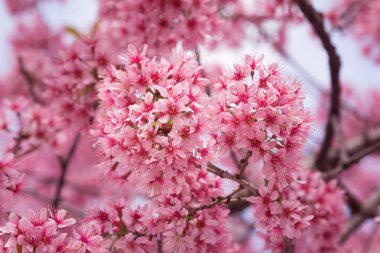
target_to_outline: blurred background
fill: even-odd
[[[313,129],[304,153],[310,156],[317,151],[324,135],[324,117],[328,108],[328,98],[330,86],[330,76],[327,56],[319,41],[315,36],[309,23],[289,23],[286,29],[286,40],[280,40],[282,51],[269,40],[257,39],[261,33],[254,25],[246,27],[248,36],[240,43],[239,47],[234,48],[223,46],[218,47],[214,50],[200,46],[200,61],[205,67],[219,65],[225,68],[231,68],[234,63],[241,62],[245,54],[256,55],[264,54],[266,62],[278,62],[282,72],[301,82],[306,96],[305,105],[312,113],[314,120]],[[371,89],[380,89],[380,76],[379,65],[363,55],[361,45],[348,32],[329,27],[333,41],[341,58],[342,66],[340,78],[345,90],[342,96],[342,102],[345,106],[360,111],[362,102],[366,100]],[[66,27],[71,27],[83,34],[88,34],[98,19],[98,0],[65,0],[63,1],[39,1],[37,8],[43,19],[52,31],[59,31]],[[11,15],[4,1],[0,1],[0,79],[10,71],[16,64],[10,41],[11,36],[18,32],[16,28],[17,22],[21,20],[27,22],[33,18],[32,14],[28,13],[17,16]],[[352,192],[364,200],[370,194],[377,185],[374,181],[380,176],[377,167],[378,157],[371,157],[362,161],[359,166],[354,165],[349,174],[341,176],[352,183]],[[337,1],[331,0],[316,0],[312,2],[318,10],[329,11]],[[275,24],[269,23],[265,27],[265,32],[276,38],[278,30]],[[82,182],[75,182],[70,185],[77,191],[81,191],[87,187],[78,185]],[[364,187],[360,190],[354,185],[363,185],[366,180],[370,181],[368,189]],[[246,0],[251,9],[251,13],[255,13],[255,6],[250,5],[250,0]],[[69,34],[64,39],[68,41],[73,39]],[[89,147],[88,143],[82,143],[84,149]],[[99,193],[90,191],[90,195],[96,195]],[[347,123],[345,127],[350,129],[351,125]],[[371,222],[369,231],[373,231]],[[86,177],[85,170],[81,176]],[[80,197],[75,202],[81,202]],[[95,164],[85,165],[90,167]]]

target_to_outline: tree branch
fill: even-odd
[[[242,190],[243,189],[241,185],[238,188],[229,194],[223,197],[220,197],[216,198],[216,200],[208,204],[203,205],[197,208],[193,208],[189,210],[194,213],[200,210],[202,210],[215,207],[217,205],[223,203],[229,203],[232,201],[232,197]],[[237,201],[240,201],[240,198],[238,198]]]
[[[325,130],[325,136],[320,150],[318,154],[316,159],[315,164],[320,170],[324,170],[325,161],[332,143],[334,136],[334,132],[333,121],[335,117],[338,122],[340,121],[340,97],[341,89],[339,77],[340,70],[341,64],[340,59],[332,42],[329,35],[326,30],[324,24],[322,15],[316,11],[312,5],[308,1],[304,0],[295,0],[295,1],[306,18],[312,26],[315,32],[318,36],[328,56],[329,60],[330,77],[331,85],[331,90],[332,90],[330,99],[331,101],[328,120]]]
[[[236,166],[236,169],[239,169],[240,165],[239,160],[236,154],[233,150],[230,150],[230,156],[232,160],[233,161],[235,166]]]
[[[348,222],[340,240],[340,244],[344,244],[347,240],[360,226],[366,219],[372,217],[376,215],[377,209],[380,204],[380,188],[379,188],[362,207],[358,213],[354,214]]]
[[[251,192],[251,194],[257,194],[257,188],[253,185],[238,175],[229,173],[229,172],[224,170],[209,162],[208,165],[207,171],[216,175],[222,178],[230,179],[231,180],[236,182],[244,188],[245,188]]]
[[[363,133],[357,137],[345,142],[345,148],[346,154],[348,158],[341,163],[341,155],[339,149],[334,149],[329,152],[326,163],[326,171],[323,175],[325,179],[329,180],[335,177],[340,173],[359,161],[366,156],[380,150],[380,127],[371,129]],[[339,166],[340,162],[342,166]]]
[[[70,163],[77,147],[80,137],[80,133],[78,133],[75,138],[67,156],[66,159],[58,155],[58,159],[60,164],[61,172],[59,180],[57,186],[54,198],[52,202],[52,206],[58,207],[60,203],[62,190],[65,184],[65,180],[67,172],[68,166]]]
[[[238,175],[240,176],[238,177],[243,177],[244,175],[244,173],[249,164],[249,160],[252,155],[252,151],[247,151],[247,152],[246,156],[242,159],[240,160],[239,167],[240,171]]]
[[[376,143],[371,146],[365,147],[363,147],[363,149],[358,151],[358,153],[352,155],[349,159],[342,163],[342,165],[332,170],[328,171],[323,174],[324,179],[329,180],[334,178],[340,173],[345,170],[349,168],[354,164],[358,162],[363,158],[375,152],[380,150],[380,143]]]
[[[29,91],[34,101],[35,102],[40,104],[41,102],[39,98],[35,92],[34,87],[34,83],[33,79],[29,73],[26,69],[24,65],[23,61],[21,57],[19,57],[18,60],[19,69],[22,75],[28,86]]]
[[[340,15],[339,20],[342,22],[336,28],[340,29],[338,30],[342,30],[344,29],[351,25],[355,20],[357,16],[367,5],[372,0],[355,0],[357,1],[352,1],[350,5],[348,7],[345,12]]]
[[[293,253],[294,251],[294,246],[291,239],[286,238],[285,240],[284,238],[284,242],[285,246],[284,249],[284,253]]]

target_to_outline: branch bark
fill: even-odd
[[[230,180],[234,181],[243,187],[251,192],[251,194],[257,194],[257,188],[253,185],[238,175],[229,173],[229,172],[224,170],[209,162],[208,165],[207,171],[216,175],[222,178],[230,179]]]
[[[330,108],[329,112],[328,121],[325,130],[325,134],[320,151],[319,152],[316,159],[315,164],[320,170],[324,170],[325,161],[332,143],[334,136],[334,129],[333,122],[335,117],[338,122],[340,122],[340,99],[341,87],[339,77],[340,70],[341,64],[340,59],[332,42],[330,37],[325,28],[322,15],[314,9],[314,8],[308,1],[304,0],[295,0],[295,2],[299,7],[301,11],[312,26],[315,32],[319,38],[328,56],[329,61],[330,77],[331,87]]]
[[[240,172],[239,173],[239,177],[244,177],[244,173],[249,164],[249,160],[252,155],[252,151],[247,151],[247,152],[246,156],[242,159],[240,160],[239,167]]]
[[[348,222],[342,235],[340,240],[340,244],[344,244],[347,240],[360,226],[367,218],[370,218],[376,215],[377,209],[380,204],[380,188],[378,188],[378,189],[362,207],[358,213],[354,214]]]
[[[339,167],[339,163],[341,163],[340,153],[340,149],[334,149],[329,152],[326,163],[326,171],[324,174],[324,178],[328,180],[335,178],[338,174],[347,169],[354,164],[360,161],[360,160],[368,155],[380,150],[380,127],[378,127],[364,132],[359,136],[345,142],[345,150],[348,158]]]
[[[285,247],[284,248],[284,253],[293,253],[294,251],[294,246],[292,242],[292,240],[287,238],[287,239],[284,240]]]
[[[197,208],[193,208],[189,210],[194,213],[200,210],[202,210],[212,208],[219,204],[225,203],[229,204],[231,201],[234,202],[232,198],[235,195],[242,190],[242,186],[240,185],[238,188],[229,194],[225,196],[216,198],[217,199],[208,204],[203,205]],[[238,198],[235,200],[239,201],[242,199]]]
[[[69,165],[75,152],[79,142],[80,137],[80,133],[78,133],[75,138],[72,145],[71,145],[70,149],[66,158],[64,158],[58,155],[58,159],[60,164],[61,172],[57,186],[55,194],[53,199],[52,204],[54,207],[58,207],[60,203],[61,199],[61,195],[63,188],[65,184],[65,180],[68,168]]]
[[[22,75],[28,86],[29,92],[32,98],[36,103],[41,104],[41,102],[39,98],[35,92],[34,87],[34,81],[30,74],[26,69],[23,61],[21,57],[19,57],[18,60],[18,64],[20,72]]]

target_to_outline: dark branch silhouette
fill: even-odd
[[[331,89],[330,106],[328,120],[325,130],[325,134],[324,139],[322,143],[321,148],[316,158],[315,165],[321,170],[325,170],[324,167],[327,155],[332,143],[334,136],[334,117],[339,123],[340,119],[340,99],[341,87],[339,78],[341,63],[340,59],[332,42],[330,37],[325,28],[323,20],[323,16],[315,10],[313,6],[307,1],[303,0],[295,0],[295,2],[299,7],[302,12],[313,28],[320,40],[328,56],[330,73]]]

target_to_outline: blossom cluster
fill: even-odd
[[[159,0],[147,1],[123,0],[125,1],[111,0],[100,0],[100,15],[102,22],[99,29],[103,29],[102,33],[110,40],[114,41],[114,44],[124,46],[128,43],[140,46],[146,43],[150,44],[151,52],[155,55],[163,55],[163,52],[170,52],[180,41],[185,49],[192,49],[201,44],[210,43],[215,40],[221,39],[225,33],[230,33],[222,40],[229,39],[228,43],[237,44],[243,35],[243,31],[238,21],[231,18],[235,12],[239,12],[242,7],[239,0],[221,0],[201,1],[197,0],[175,1],[163,1]],[[231,36],[230,29],[235,29],[234,36]]]
[[[257,58],[246,56],[244,64],[234,64],[234,70],[226,73],[215,86],[214,101],[211,105],[213,124],[221,131],[216,132],[215,138],[222,151],[233,150],[245,150],[251,152],[250,161],[254,162],[263,161],[262,171],[264,176],[267,180],[274,179],[276,184],[281,189],[285,187],[291,179],[296,177],[295,173],[300,166],[301,156],[301,150],[308,136],[310,117],[308,112],[304,110],[303,103],[304,96],[298,82],[289,80],[279,72],[277,63],[267,66],[262,62],[263,57]]]
[[[112,55],[109,55],[106,49],[101,42],[94,37],[81,38],[68,47],[60,51],[57,58],[53,63],[55,68],[54,72],[46,76],[45,80],[46,90],[44,93],[44,98],[49,101],[54,99],[54,106],[60,115],[65,115],[67,120],[78,126],[89,124],[97,105],[95,89],[98,81],[98,76],[111,61]]]
[[[207,115],[205,108],[209,100],[204,90],[207,81],[202,77],[201,69],[193,57],[181,51],[173,53],[171,61],[151,59],[146,56],[146,47],[140,52],[134,47],[130,46],[124,59],[124,66],[120,68],[113,67],[107,71],[98,89],[98,94],[101,104],[102,114],[99,118],[99,129],[94,130],[99,148],[112,163],[118,163],[121,175],[128,173],[125,169],[146,173],[147,183],[151,195],[159,194],[167,188],[180,186],[186,174],[196,169],[201,162],[204,168],[213,153],[213,147],[215,143],[208,133]]]
[[[273,231],[273,240],[278,241],[285,237],[292,238],[298,237],[301,231],[308,226],[311,218],[302,211],[303,207],[298,200],[286,200],[286,190],[290,183],[296,179],[301,160],[300,153],[307,136],[309,128],[309,116],[302,106],[303,95],[297,82],[289,82],[279,72],[276,64],[267,67],[260,58],[246,57],[244,65],[234,65],[234,71],[225,74],[212,90],[212,98],[206,95],[208,80],[202,77],[201,69],[192,56],[181,51],[174,52],[170,61],[147,58],[146,46],[140,51],[131,45],[124,59],[124,66],[111,68],[107,72],[98,88],[101,105],[100,126],[92,132],[98,139],[97,146],[108,161],[105,165],[107,173],[119,173],[120,177],[137,172],[143,176],[147,191],[150,196],[159,196],[163,194],[178,193],[186,187],[185,178],[200,169],[207,170],[208,163],[213,161],[218,155],[230,150],[249,154],[249,163],[262,164],[262,176],[265,182],[260,188],[258,196],[250,198],[254,205],[259,227]],[[266,192],[274,197],[269,200]]]
[[[296,201],[303,206],[302,211],[305,216],[304,221],[300,220],[296,226],[299,230],[297,231],[298,235],[293,241],[294,247],[294,252],[310,252],[314,253],[325,252],[341,252],[341,248],[339,245],[339,240],[343,229],[343,225],[346,218],[344,211],[344,192],[338,187],[336,179],[325,183],[321,173],[308,170],[303,170],[299,175],[299,181],[292,183],[287,192],[287,199],[291,199]],[[279,240],[273,242],[272,235],[262,231],[259,235],[265,242],[264,249],[270,249],[274,252],[283,252],[284,247],[286,247],[286,242]],[[277,197],[278,193],[274,191],[266,193],[268,202]],[[298,216],[293,212],[287,212],[294,218]],[[305,225],[308,225],[306,230],[302,230]],[[265,203],[260,203],[261,207]]]
[[[6,100],[2,101],[0,109],[0,137],[4,143],[0,152],[0,187],[0,197],[6,199],[12,193],[19,193],[23,190],[25,183],[24,178],[24,174],[17,168],[15,160],[19,160],[43,146],[48,146],[54,149],[55,152],[60,153],[62,146],[66,141],[68,132],[66,131],[67,124],[63,118],[55,114],[51,113],[51,108],[42,106],[34,103],[25,97],[19,97],[12,100]]]
[[[325,182],[319,172],[313,172],[305,170],[300,175],[300,179],[302,183],[293,184],[293,194],[295,194],[301,203],[305,204],[307,214],[313,215],[310,228],[303,233],[300,238],[295,241],[295,248],[297,252],[336,252],[340,249],[338,244],[346,217],[344,211],[344,192],[338,186],[336,180]]]
[[[47,112],[51,112],[51,108],[42,106],[34,103],[25,97],[20,97],[11,101],[7,100],[3,101],[0,113],[1,116],[0,121],[1,126],[0,131],[1,136],[8,141],[8,145],[3,146],[5,152],[12,152],[20,156],[27,153],[45,143],[47,143],[56,148],[60,146],[65,139],[65,135],[64,132],[67,125],[64,119],[58,115],[50,114]]]
[[[39,15],[32,15],[30,22],[20,21],[15,24],[19,32],[12,35],[11,39],[12,50],[15,55],[16,59],[12,62],[11,71],[1,78],[0,83],[1,90],[0,95],[1,98],[7,98],[17,96],[29,96],[31,92],[33,92],[35,100],[40,101],[42,98],[41,94],[44,90],[44,80],[52,71],[53,59],[56,55],[57,51],[62,50],[63,45],[61,33],[51,31]],[[10,86],[9,82],[13,83]]]
[[[2,155],[0,159],[0,198],[4,199],[8,198],[11,194],[17,193],[21,190],[24,184],[23,179],[25,175],[21,173],[15,169],[15,161],[13,153],[7,153]],[[5,203],[0,203],[0,214],[6,209]]]
[[[361,46],[363,53],[377,64],[380,64],[380,34],[379,32],[380,26],[375,17],[380,10],[380,1],[377,0],[371,1],[342,0],[337,2],[333,9],[327,14],[327,16],[335,27],[342,29],[347,29],[359,43]]]
[[[8,219],[4,226],[0,227],[0,237],[8,238],[5,244],[0,238],[0,251],[5,253],[10,252],[25,252],[48,253],[101,252],[102,238],[98,233],[96,226],[91,224],[85,224],[75,229],[70,237],[65,231],[65,228],[73,226],[76,222],[74,218],[66,218],[67,211],[62,209],[57,210],[50,208],[51,209],[42,208],[37,214],[31,210],[21,217],[11,212]]]
[[[272,240],[278,241],[285,237],[291,238],[299,236],[301,230],[309,225],[310,216],[304,215],[303,206],[299,201],[288,199],[286,193],[289,184],[295,180],[301,165],[300,153],[309,131],[309,123],[310,118],[308,112],[304,110],[302,102],[303,98],[299,83],[293,81],[289,81],[281,75],[276,64],[266,66],[262,61],[262,57],[255,58],[247,56],[243,64],[235,64],[233,71],[227,72],[215,86],[215,98],[212,104],[213,125],[218,129],[214,137],[222,152],[229,150],[246,153],[250,163],[256,163],[265,181],[259,188],[259,195],[250,199],[253,204],[259,227],[272,232]]]
[[[205,203],[220,194],[221,188],[214,188],[218,180],[210,178],[206,173],[200,172],[197,177],[186,177],[185,185],[189,185],[183,191],[177,194],[163,195],[145,204],[138,203],[121,199],[117,201],[111,202],[105,206],[90,209],[88,219],[92,222],[96,222],[101,228],[101,232],[110,251],[117,249],[124,250],[121,252],[155,252],[160,248],[162,252],[216,252],[222,250],[225,252],[234,252],[238,248],[233,241],[228,228],[228,210],[221,206],[213,206],[200,208],[199,203]]]

